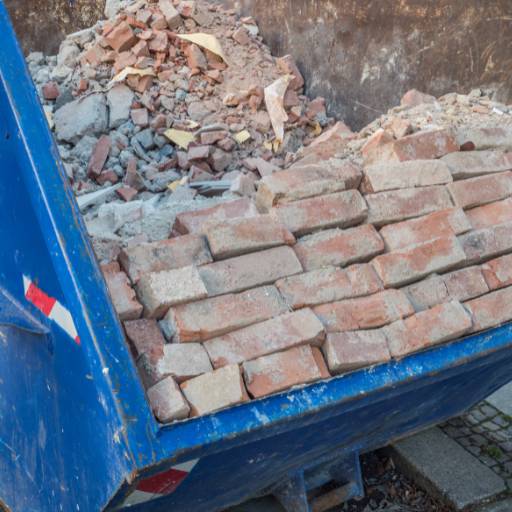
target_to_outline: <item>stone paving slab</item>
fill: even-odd
[[[485,400],[503,413],[507,415],[512,417],[512,382],[499,389]]]
[[[459,444],[438,428],[433,428],[396,443],[393,448],[397,456],[396,461],[404,473],[416,479],[420,485],[433,494],[444,500],[457,510],[461,510],[470,505],[474,505],[498,495],[506,490],[506,485],[503,479],[467,451]]]

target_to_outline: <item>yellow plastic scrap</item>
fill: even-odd
[[[284,135],[284,123],[288,120],[288,116],[284,108],[284,97],[289,84],[292,78],[291,75],[285,75],[274,82],[264,89],[264,97],[266,106],[276,138],[279,143],[283,141]]]
[[[194,134],[183,130],[179,130],[170,128],[172,129],[167,129],[164,133],[165,136],[176,145],[184,149],[188,149],[189,144],[195,139]]]
[[[188,41],[208,50],[221,58],[227,65],[227,61],[220,44],[218,40],[214,35],[203,33],[195,33],[193,34],[177,34],[176,36],[181,39]]]
[[[174,181],[167,186],[167,188],[173,192],[180,186],[181,186],[185,185],[188,181],[188,177],[184,177],[179,180]]]
[[[113,77],[109,84],[109,86],[114,84],[120,82],[124,81],[129,75],[148,76],[146,75],[156,76],[156,74],[152,68],[139,69],[129,66],[121,71]]]
[[[263,145],[265,149],[270,150],[268,151],[272,151],[273,149],[273,147],[272,142],[268,141],[265,141]]]
[[[316,136],[320,135],[322,133],[322,129],[321,125],[317,122],[316,121],[314,128],[312,132],[313,135]]]
[[[243,130],[233,136],[235,137],[233,137],[238,144],[241,144],[245,142],[250,139],[251,139],[251,135],[249,131],[247,130]]]
[[[54,128],[55,124],[53,118],[53,113],[50,106],[43,106],[45,116],[50,130]]]

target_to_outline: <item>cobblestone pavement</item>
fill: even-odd
[[[512,489],[512,417],[505,414],[484,400],[464,415],[451,420],[441,425],[442,430],[504,479],[510,492]]]

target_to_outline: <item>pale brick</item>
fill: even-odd
[[[480,267],[474,266],[448,273],[442,276],[451,299],[462,302],[487,293],[489,290]]]
[[[481,269],[486,282],[490,290],[501,288],[512,285],[512,255],[506,255],[487,262],[482,265]]]
[[[215,368],[231,364],[238,363],[297,346],[307,344],[320,345],[325,337],[323,326],[310,309],[302,309],[295,312],[285,314],[225,335],[206,341],[204,345]]]
[[[361,169],[353,163],[333,159],[326,162],[316,164],[304,165],[297,164],[286,170],[277,172],[265,177],[260,181],[256,197],[256,205],[260,211],[267,211],[276,204],[289,202],[321,195],[333,193],[358,187],[362,177]]]
[[[365,161],[367,164],[388,161],[428,160],[439,158],[449,153],[459,151],[459,146],[450,130],[443,129],[438,130],[422,131],[376,147],[366,155]]]
[[[376,229],[370,223],[346,230],[334,229],[328,230],[307,236],[298,241],[294,248],[298,258],[305,270],[311,270],[328,266],[343,266],[353,263],[368,260],[384,251],[384,244]]]
[[[252,201],[247,198],[243,198],[237,200],[226,202],[213,207],[200,210],[190,211],[184,212],[177,215],[173,228],[175,232],[183,234],[192,233],[202,233],[205,227],[209,223],[221,223],[229,219],[238,218],[249,218],[258,215],[257,209]]]
[[[270,210],[270,213],[296,235],[303,235],[317,230],[338,227],[350,227],[365,220],[367,213],[367,207],[364,199],[356,189],[289,203],[280,204]]]
[[[512,222],[512,197],[504,200],[492,203],[472,209],[468,210],[466,214],[474,230],[493,226],[504,223]]]
[[[204,298],[207,296],[207,290],[198,272],[197,268],[192,266],[179,269],[151,273],[142,277],[139,281],[137,287],[137,292],[140,299],[144,306],[144,316],[151,318],[162,318],[171,306],[187,302]]]
[[[368,222],[377,226],[399,221],[403,221],[412,218],[453,207],[452,201],[448,192],[444,186],[433,186],[414,189],[405,189],[378,193],[365,196],[366,201],[368,205]]]
[[[448,209],[436,212],[414,219],[385,226],[380,230],[380,234],[384,240],[387,249],[391,251],[399,249],[420,243],[429,241],[435,238],[452,236],[461,234],[471,230],[471,224],[462,209]]]
[[[446,164],[438,160],[415,160],[417,161],[395,162],[385,162],[367,167],[364,171],[365,176],[363,183],[365,192],[373,193],[390,190],[399,189],[421,187],[445,184],[453,181],[449,168]]]
[[[126,248],[121,251],[119,258],[121,264],[133,283],[137,283],[142,276],[148,273],[181,268],[187,266],[194,265],[198,266],[212,261],[208,246],[204,237],[195,235],[186,235],[175,238],[137,245]]]
[[[203,346],[199,343],[171,343],[165,345],[163,356],[156,362],[156,374],[163,376],[171,376],[179,383],[202,374],[212,371],[213,369],[207,353]]]
[[[512,251],[512,223],[499,224],[500,225],[473,231],[459,237],[459,239],[467,257],[468,263],[476,263],[491,258],[500,256],[508,252]]]
[[[473,317],[473,332],[475,332],[491,328],[512,320],[512,287],[508,287],[493,292],[465,303],[466,308],[469,310]]]
[[[446,341],[456,339],[472,329],[472,321],[471,317],[462,305],[456,301],[438,305],[428,310],[416,314],[404,320],[400,320],[382,329],[387,338],[391,355],[397,358],[402,357],[412,352],[418,351]]]
[[[417,312],[430,308],[435,305],[449,301],[450,297],[444,279],[440,276],[435,275],[406,287],[402,289],[407,295]]]
[[[182,391],[191,407],[191,416],[197,416],[209,413],[231,406],[245,402],[249,400],[240,371],[239,365],[229,365],[214,371],[189,380],[181,384]]]
[[[451,183],[447,187],[456,205],[465,209],[479,206],[506,198],[512,194],[512,172],[501,173],[464,180]]]
[[[221,224],[209,227],[204,231],[211,251],[215,259],[223,259],[261,250],[267,249],[281,245],[291,245],[295,243],[295,238],[291,232],[269,215],[261,215],[256,217],[247,219],[236,219],[228,220]]]
[[[154,361],[163,356],[163,351],[165,340],[161,331],[156,321],[152,319],[136,319],[138,320],[125,321],[124,324],[126,335],[131,344],[134,354],[136,358],[144,354],[148,354],[149,358]]]
[[[203,341],[260,322],[287,312],[288,308],[277,290],[274,286],[266,286],[245,291],[241,293],[224,295],[178,306],[172,307],[165,318],[173,325],[175,342]]]
[[[133,320],[139,318],[142,313],[143,307],[138,301],[136,297],[135,292],[131,287],[128,277],[124,272],[109,272],[104,274],[107,286],[115,309],[121,321],[128,320]]]
[[[508,153],[501,151],[466,151],[448,154],[441,160],[448,165],[452,175],[455,180],[475,177],[482,175],[504,171],[508,171],[512,170],[512,153]]]
[[[466,256],[459,241],[454,237],[436,238],[436,239],[390,253],[381,255],[372,260],[372,264],[386,287],[402,286],[418,280],[434,272],[442,272],[465,262]]]
[[[158,4],[161,11],[166,21],[167,25],[170,30],[176,30],[181,24],[182,26],[183,21],[179,13],[174,6],[171,0],[159,0]]]
[[[318,316],[328,332],[354,331],[360,329],[368,329],[380,327],[394,321],[413,314],[414,310],[406,295],[401,290],[386,290],[370,296],[345,300],[328,304],[324,304],[313,308],[314,313]]]
[[[189,416],[190,408],[183,396],[178,386],[171,376],[153,385],[147,392],[148,398],[152,409],[157,419],[162,423],[167,423],[173,421],[187,418]]]
[[[328,333],[326,341],[322,347],[330,372],[334,374],[346,372],[384,362],[389,361],[391,358],[386,337],[381,330],[354,331],[350,331],[338,333]]]
[[[217,295],[242,291],[246,289],[275,282],[277,279],[302,272],[302,267],[292,248],[284,246],[245,255],[209,264],[199,268],[199,273],[205,284],[210,297]]]
[[[501,126],[503,127],[494,126],[492,127],[473,127],[469,128],[463,127],[457,131],[456,136],[458,144],[462,145],[469,142],[473,143],[476,150],[499,149],[512,150],[512,127]]]
[[[318,348],[307,345],[290,349],[286,351],[264,356],[243,364],[244,379],[249,393],[252,397],[257,398],[281,391],[296,385],[310,383],[330,376],[322,356]]]

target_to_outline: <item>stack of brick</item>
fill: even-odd
[[[123,250],[118,261],[123,269],[109,267],[106,280],[117,283],[111,290],[130,342],[157,418],[164,422],[204,414],[267,395],[396,358],[499,325],[512,319],[512,155],[499,147],[462,153],[457,133],[443,129],[416,132],[399,137],[387,132],[376,133],[362,149],[363,162],[322,158],[328,136],[301,161],[261,179],[254,202],[247,197],[206,209],[178,214],[173,230],[174,238]]]

